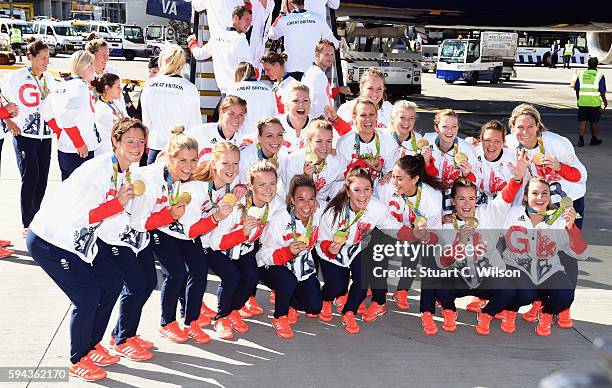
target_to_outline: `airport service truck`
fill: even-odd
[[[508,81],[513,74],[517,48],[518,34],[509,32],[482,32],[479,39],[448,39],[443,41],[440,49],[436,72],[436,77],[450,84],[456,81],[463,81],[474,86],[478,81],[488,81],[494,84],[504,79]]]

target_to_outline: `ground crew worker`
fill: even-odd
[[[574,44],[567,40],[564,47],[563,57],[564,59],[563,68],[570,68],[570,61],[573,54],[574,48]]]
[[[594,146],[602,144],[602,140],[597,137],[598,122],[601,116],[602,110],[602,101],[604,110],[608,104],[606,96],[606,85],[603,73],[597,70],[598,60],[595,56],[588,59],[588,69],[582,72],[576,81],[574,88],[576,92],[578,110],[579,134],[578,147],[584,146],[584,135],[586,128],[586,122],[590,122],[591,138],[590,145]]]
[[[21,63],[22,59],[22,50],[21,48],[23,43],[21,30],[15,25],[11,28],[11,47],[15,53],[19,55],[19,60]]]

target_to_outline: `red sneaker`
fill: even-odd
[[[343,308],[346,303],[348,296],[348,294],[345,294],[345,295],[335,298],[334,302],[333,302],[336,307],[338,313],[342,313]]]
[[[368,309],[365,304],[365,301],[362,301],[358,308],[357,313],[360,314],[364,314],[367,310]]]
[[[149,360],[153,358],[153,353],[149,352],[138,345],[137,342],[132,339],[133,337],[128,339],[122,344],[112,346],[114,351],[117,355],[125,357],[133,361],[144,361]]]
[[[256,297],[251,296],[247,301],[244,306],[254,315],[262,315],[264,312],[263,308],[258,304],[255,298]]]
[[[229,316],[228,316],[217,319],[214,324],[214,327],[218,337],[220,339],[230,340],[234,338],[232,329],[232,325]]]
[[[86,356],[82,358],[81,357],[80,361],[73,365],[70,365],[68,369],[69,376],[76,377],[81,379],[85,381],[91,382],[101,380],[107,376],[106,372],[94,364],[92,360],[91,360]]]
[[[140,335],[135,335],[137,336],[131,337],[134,342],[139,346],[144,349],[147,350],[154,348],[155,346],[153,342],[146,340],[140,337]]]
[[[363,313],[362,319],[366,322],[371,323],[369,322],[374,322],[378,317],[384,315],[386,312],[386,304],[380,305],[376,302],[372,302],[365,313]]]
[[[442,327],[444,331],[450,332],[454,332],[457,330],[456,323],[457,314],[456,311],[455,311],[447,309],[441,311],[444,318],[444,322]]]
[[[273,327],[275,328],[277,336],[284,339],[290,339],[294,337],[294,334],[289,322],[288,316],[282,316],[278,318],[273,318]]]
[[[349,334],[355,334],[359,333],[360,329],[359,326],[355,320],[354,314],[352,311],[348,311],[342,316],[341,321],[342,323],[345,327],[346,332]]]
[[[295,324],[297,321],[300,315],[299,311],[291,307],[290,306],[287,316],[290,324]]]
[[[502,318],[501,326],[501,330],[505,332],[506,333],[511,334],[515,332],[516,328],[515,319],[516,321],[517,312],[513,311],[505,310],[503,320]]]
[[[240,333],[246,333],[250,330],[249,329],[248,325],[243,321],[240,315],[237,310],[235,310],[230,313],[229,318],[231,325],[232,329]]]
[[[273,306],[275,303],[275,291],[273,290],[272,289],[269,297],[269,301]]]
[[[323,301],[322,308],[321,313],[320,311],[319,318],[324,322],[331,322],[333,317],[332,314],[332,309],[331,305],[333,303],[330,301]]]
[[[495,313],[494,319],[499,320],[503,320],[506,312],[506,310],[502,310],[502,311],[496,314]]]
[[[196,321],[202,329],[210,325],[211,321],[211,319],[205,315],[204,314],[200,314],[200,315]]]
[[[5,240],[0,240],[0,247],[5,247],[10,246],[12,245],[11,241]]]
[[[115,364],[119,362],[120,358],[116,356],[110,354],[107,349],[103,347],[99,342],[95,347],[95,348],[90,351],[87,356],[95,365],[100,366],[107,366]]]
[[[542,305],[540,300],[536,300],[532,305],[531,309],[527,312],[522,315],[523,320],[524,320],[528,322],[533,322],[537,321],[538,318],[538,314],[541,309]]]
[[[254,316],[253,312],[246,307],[246,305],[239,310],[238,311],[238,312],[242,319],[243,318],[250,318]]]
[[[0,259],[8,257],[14,254],[14,251],[8,249],[2,248],[0,246]]]
[[[427,335],[434,335],[437,333],[438,329],[433,319],[432,313],[428,312],[424,312],[421,316],[421,320],[423,328],[424,333]]]
[[[561,328],[565,329],[569,329],[573,327],[573,321],[570,315],[570,308],[567,308],[559,313],[557,317],[557,325]]]
[[[192,321],[189,327],[187,327],[186,331],[188,336],[193,339],[196,343],[201,344],[209,343],[210,339],[209,335],[202,331],[202,330],[198,322],[199,321]]]
[[[469,311],[476,312],[480,311],[483,307],[485,307],[488,302],[487,300],[481,299],[477,297],[473,297],[472,301],[465,308]]]
[[[189,337],[185,331],[179,327],[178,321],[174,321],[164,326],[160,327],[159,331],[161,335],[165,336],[165,337],[174,342],[179,343],[183,343],[188,341]]]
[[[402,310],[409,310],[408,295],[408,291],[406,290],[398,290],[394,292],[393,297],[396,302],[399,309]]]
[[[477,314],[477,318],[478,322],[475,328],[475,330],[478,334],[483,335],[488,335],[490,332],[490,323],[494,318],[490,315],[485,313],[479,312]]]
[[[535,329],[537,335],[542,336],[549,336],[551,333],[551,329],[553,317],[552,314],[548,314],[546,313],[540,312],[539,317],[539,322]]]
[[[207,307],[205,303],[203,301],[202,303],[200,313],[200,315],[204,315],[209,318],[212,319],[216,318],[217,312]]]

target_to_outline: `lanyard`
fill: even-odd
[[[421,214],[419,210],[421,200],[422,192],[422,184],[423,183],[419,182],[416,195],[416,203],[414,204],[411,202],[409,198],[403,195],[402,196],[406,204],[413,212],[417,217],[422,215]]]
[[[41,95],[41,100],[45,99],[49,93],[49,92],[44,74],[41,76],[43,84],[41,88],[41,86],[39,82],[37,77],[34,74],[31,67],[28,67],[28,70],[34,79],[37,85],[39,91]]]
[[[538,135],[537,140],[538,147],[541,154],[545,155],[545,151],[543,143],[543,140],[541,135]]]
[[[265,203],[264,213],[261,219],[261,226],[265,226],[267,222],[269,210],[269,203]],[[247,212],[244,214],[247,214],[249,209],[254,206],[255,206],[253,200],[253,195],[252,191],[249,191],[247,195],[247,204],[246,208]]]
[[[374,137],[376,150],[376,154],[374,155],[368,153],[364,155],[361,155],[360,151],[361,141],[359,134],[355,134],[355,145],[356,155],[358,159],[375,159],[379,157],[380,155],[380,140],[377,132],[375,130],[374,135]]]
[[[291,225],[293,237],[294,241],[297,241],[297,230],[296,232],[297,226],[296,227],[297,218],[295,212],[295,210],[292,206],[291,213]],[[309,217],[309,218],[306,229],[306,239],[309,243],[312,232],[314,214]]]
[[[365,212],[365,208],[358,211],[353,221],[349,223],[350,219],[350,206],[348,200],[345,205],[345,215],[344,223],[345,225],[340,231],[348,233],[350,232],[350,228],[362,217]]]
[[[113,181],[116,192],[118,189],[118,174],[120,169],[119,165],[118,160],[115,154],[112,155],[113,175]],[[131,175],[130,171],[128,166],[128,168],[125,173],[126,173],[126,182],[131,185]]]
[[[562,207],[560,205],[557,209],[553,209],[544,211],[537,211],[531,207],[527,206],[527,212],[530,214],[535,214],[540,215],[545,217],[545,220],[544,220],[546,224],[551,225],[560,217],[563,211]]]
[[[164,167],[164,178],[167,184],[168,192],[168,198],[170,206],[174,206],[177,202],[179,195],[180,186],[180,182],[177,182],[176,194],[174,196],[174,189],[172,179],[167,167]]]
[[[411,130],[409,141],[410,139],[411,143],[411,146],[414,152],[418,152],[418,150],[416,142],[416,135],[415,137]],[[393,137],[396,141],[399,147],[408,150],[407,148],[403,146],[403,143],[399,138],[397,131],[393,131],[392,133]]]
[[[124,116],[120,109],[115,106],[114,102],[105,100],[101,95],[99,99],[107,105],[112,111],[115,116],[119,119],[123,118]]]
[[[259,143],[256,146],[258,158],[259,161],[266,160],[267,160],[270,158],[266,158],[261,147]],[[278,155],[276,154],[272,154],[274,155],[269,159],[275,160],[275,161],[278,160]]]
[[[214,182],[210,180],[208,187],[208,193],[210,200],[210,201],[213,205],[213,208],[218,206],[219,202],[223,199],[223,196],[219,196],[219,198],[215,201],[213,201],[213,190],[217,191],[214,187]],[[230,191],[230,184],[225,184],[225,193],[229,193]]]

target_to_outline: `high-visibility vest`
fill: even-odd
[[[22,44],[22,37],[20,28],[14,27],[11,30],[11,44],[18,43]]]
[[[569,56],[573,55],[573,49],[574,45],[571,43],[566,43],[564,47],[564,54],[565,56]]]
[[[602,102],[601,95],[599,91],[599,84],[603,76],[603,73],[593,69],[589,69],[582,72],[579,77],[579,82],[580,90],[579,88],[578,106],[587,107],[600,107]]]

